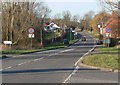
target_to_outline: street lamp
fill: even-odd
[[[70,28],[70,40],[72,40],[72,28]]]
[[[41,47],[43,44],[43,32],[44,26],[43,25],[45,21],[45,18],[43,16],[42,19],[43,19],[41,23],[42,23],[42,28],[40,32],[41,38]]]
[[[55,42],[56,44],[56,30],[54,30],[54,34]]]

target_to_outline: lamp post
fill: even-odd
[[[41,47],[43,44],[43,34],[42,30],[43,32],[42,28],[40,32],[41,38]]]
[[[45,21],[45,18],[43,14],[42,18],[42,22],[41,20],[42,26],[42,28],[40,32],[41,40],[41,47],[43,44],[43,32],[44,26],[43,25]]]
[[[55,44],[56,42],[56,30],[54,30],[55,40]]]
[[[70,40],[72,40],[72,28],[70,28]]]

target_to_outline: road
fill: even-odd
[[[108,72],[98,70],[100,69],[96,69],[86,68],[78,65],[79,63],[79,59],[91,50],[94,46],[94,41],[92,37],[84,33],[80,33],[87,38],[87,41],[79,41],[77,42],[73,45],[67,48],[65,48],[54,50],[39,52],[17,56],[13,58],[3,59],[2,62],[3,69],[2,82],[5,83],[117,83],[118,81],[118,73]]]

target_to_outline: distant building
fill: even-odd
[[[110,30],[110,38],[120,38],[120,34],[119,36],[120,31],[120,27],[119,23],[120,25],[120,20],[116,12],[113,11],[111,18],[105,23],[105,27],[103,29],[103,36],[106,37],[108,33],[106,30],[108,27]]]

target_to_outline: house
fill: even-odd
[[[119,23],[120,25],[120,20],[116,12],[114,10],[111,17],[105,24],[105,27],[103,29],[103,35],[104,37],[108,37],[109,36],[111,38],[120,38],[120,34],[119,36],[120,31],[120,27]]]

